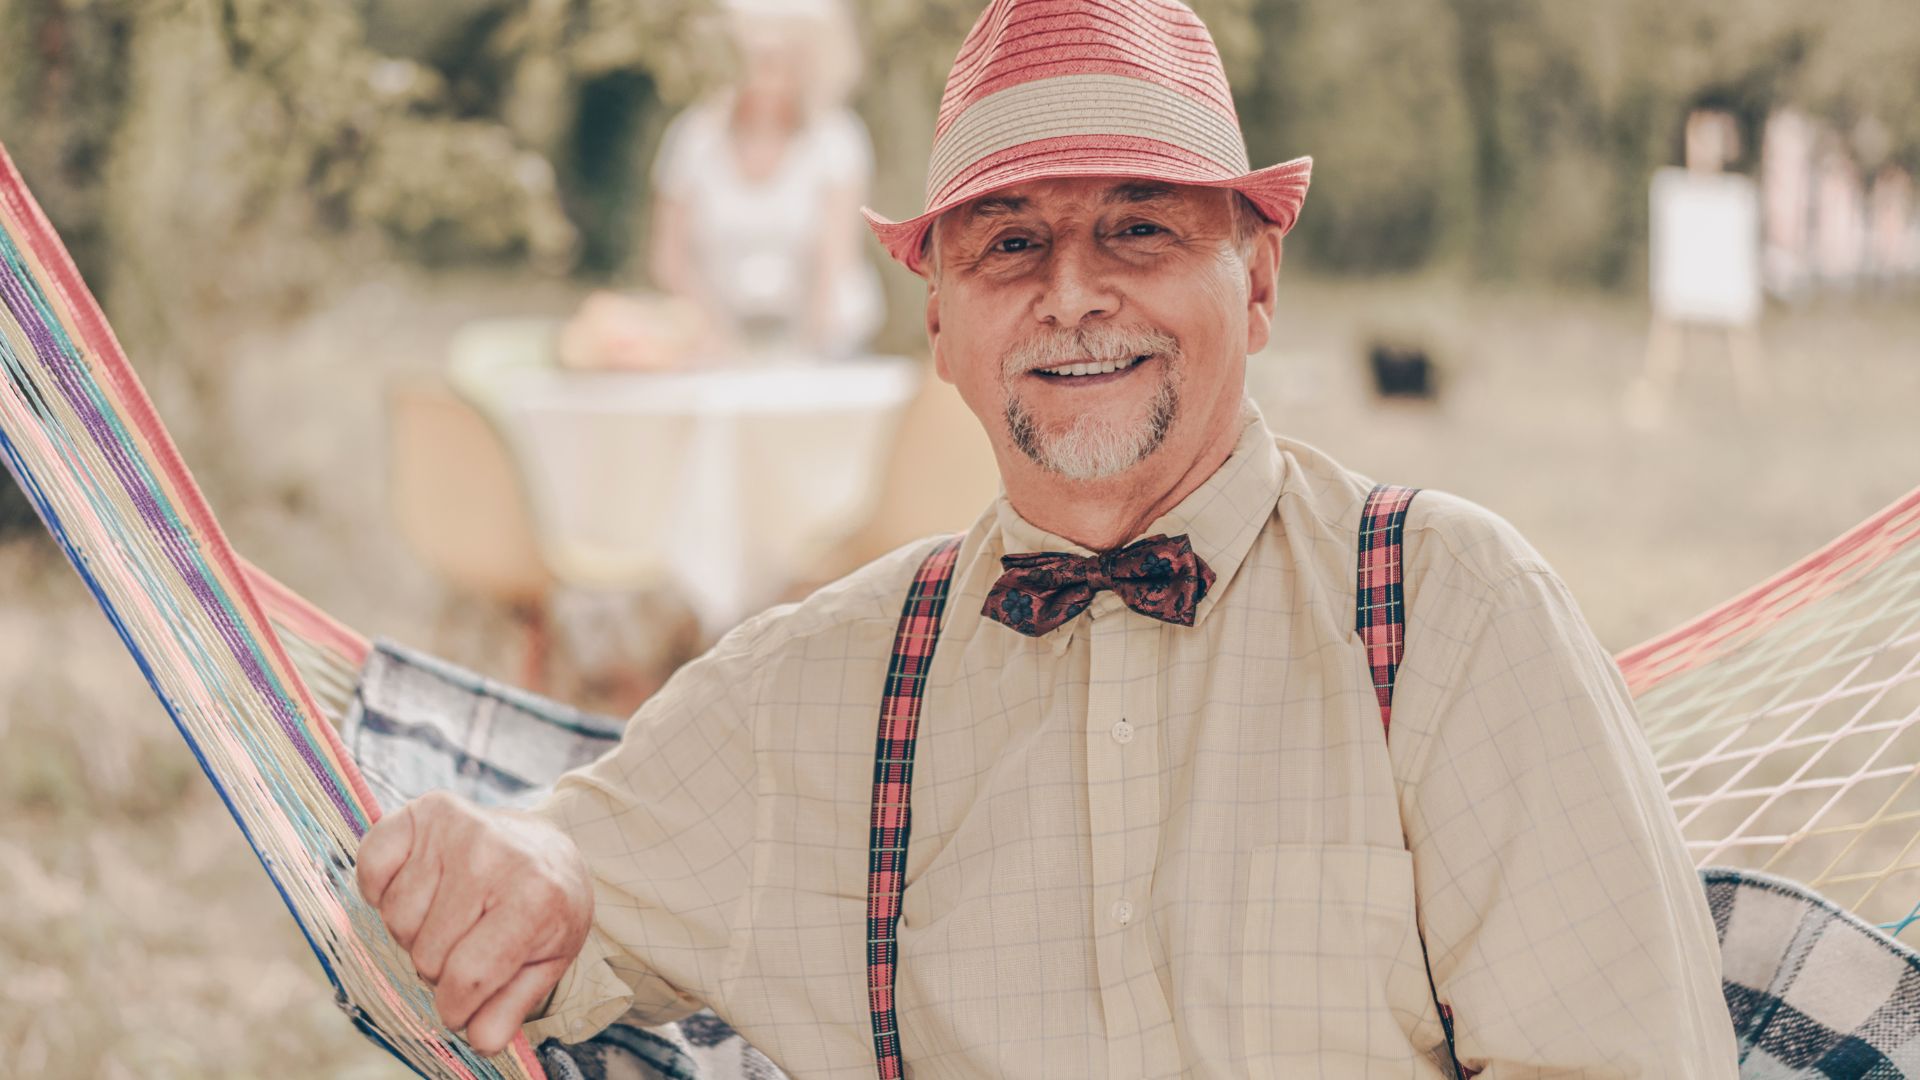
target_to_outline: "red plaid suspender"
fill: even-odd
[[[867,959],[870,1007],[879,1078],[897,1080],[904,1076],[894,1001],[897,960],[896,929],[901,910],[910,826],[910,795],[914,750],[925,679],[931,665],[960,542],[957,537],[940,543],[923,561],[913,581],[897,629],[879,716],[871,813]]]
[[[1379,484],[1369,494],[1360,525],[1356,610],[1356,628],[1366,647],[1384,728],[1390,733],[1391,701],[1395,675],[1404,653],[1404,619],[1402,549],[1404,520],[1411,501],[1418,489]]]
[[[1390,737],[1391,705],[1395,678],[1405,650],[1405,620],[1403,551],[1404,523],[1409,505],[1419,489],[1385,485],[1375,486],[1368,496],[1360,525],[1356,605],[1356,628],[1366,648],[1385,736]],[[1439,1001],[1429,968],[1429,981],[1445,1035],[1449,1057],[1456,1078],[1471,1078],[1478,1070],[1466,1070],[1457,1059],[1451,1007]],[[1425,957],[1425,943],[1422,935],[1423,961]]]

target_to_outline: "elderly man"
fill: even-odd
[[[363,889],[436,991],[441,1016],[483,1050],[499,1049],[532,1014],[531,1035],[579,1040],[626,1013],[657,1022],[709,1006],[796,1077],[929,1076],[1729,1077],[1735,1066],[1713,926],[1618,675],[1560,582],[1508,524],[1459,498],[1375,487],[1310,447],[1274,436],[1245,397],[1246,359],[1270,341],[1281,246],[1307,189],[1307,159],[1250,172],[1218,56],[1202,23],[1173,0],[995,0],[962,46],[942,104],[925,213],[906,222],[871,221],[889,252],[927,279],[926,324],[937,368],[976,413],[994,444],[1005,492],[961,538],[917,544],[734,631],[641,708],[618,749],[562,782],[534,814],[483,811],[443,796],[417,801],[369,833],[358,869]]]

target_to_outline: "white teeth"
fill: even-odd
[[[1046,369],[1042,369],[1043,374],[1055,377],[1065,377],[1111,373],[1129,368],[1145,358],[1140,356],[1135,356],[1123,360],[1094,363],[1081,363]]]

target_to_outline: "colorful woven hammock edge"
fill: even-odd
[[[263,865],[351,1016],[365,1033],[425,1077],[541,1077],[543,1073],[523,1037],[491,1062],[480,1058],[437,1023],[430,995],[352,884],[352,849],[380,809],[273,628],[275,620],[343,659],[366,656],[367,642],[237,558],[155,412],[103,314],[4,148],[0,150],[0,456],[111,622]]]

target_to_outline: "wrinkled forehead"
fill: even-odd
[[[1230,222],[1230,193],[1223,190],[1149,180],[1106,177],[1045,179],[1005,187],[965,202],[943,213],[935,224],[935,230],[961,231],[1013,218],[1040,223],[1093,216],[1104,210],[1151,207],[1156,213],[1203,219],[1217,214],[1223,227]]]

